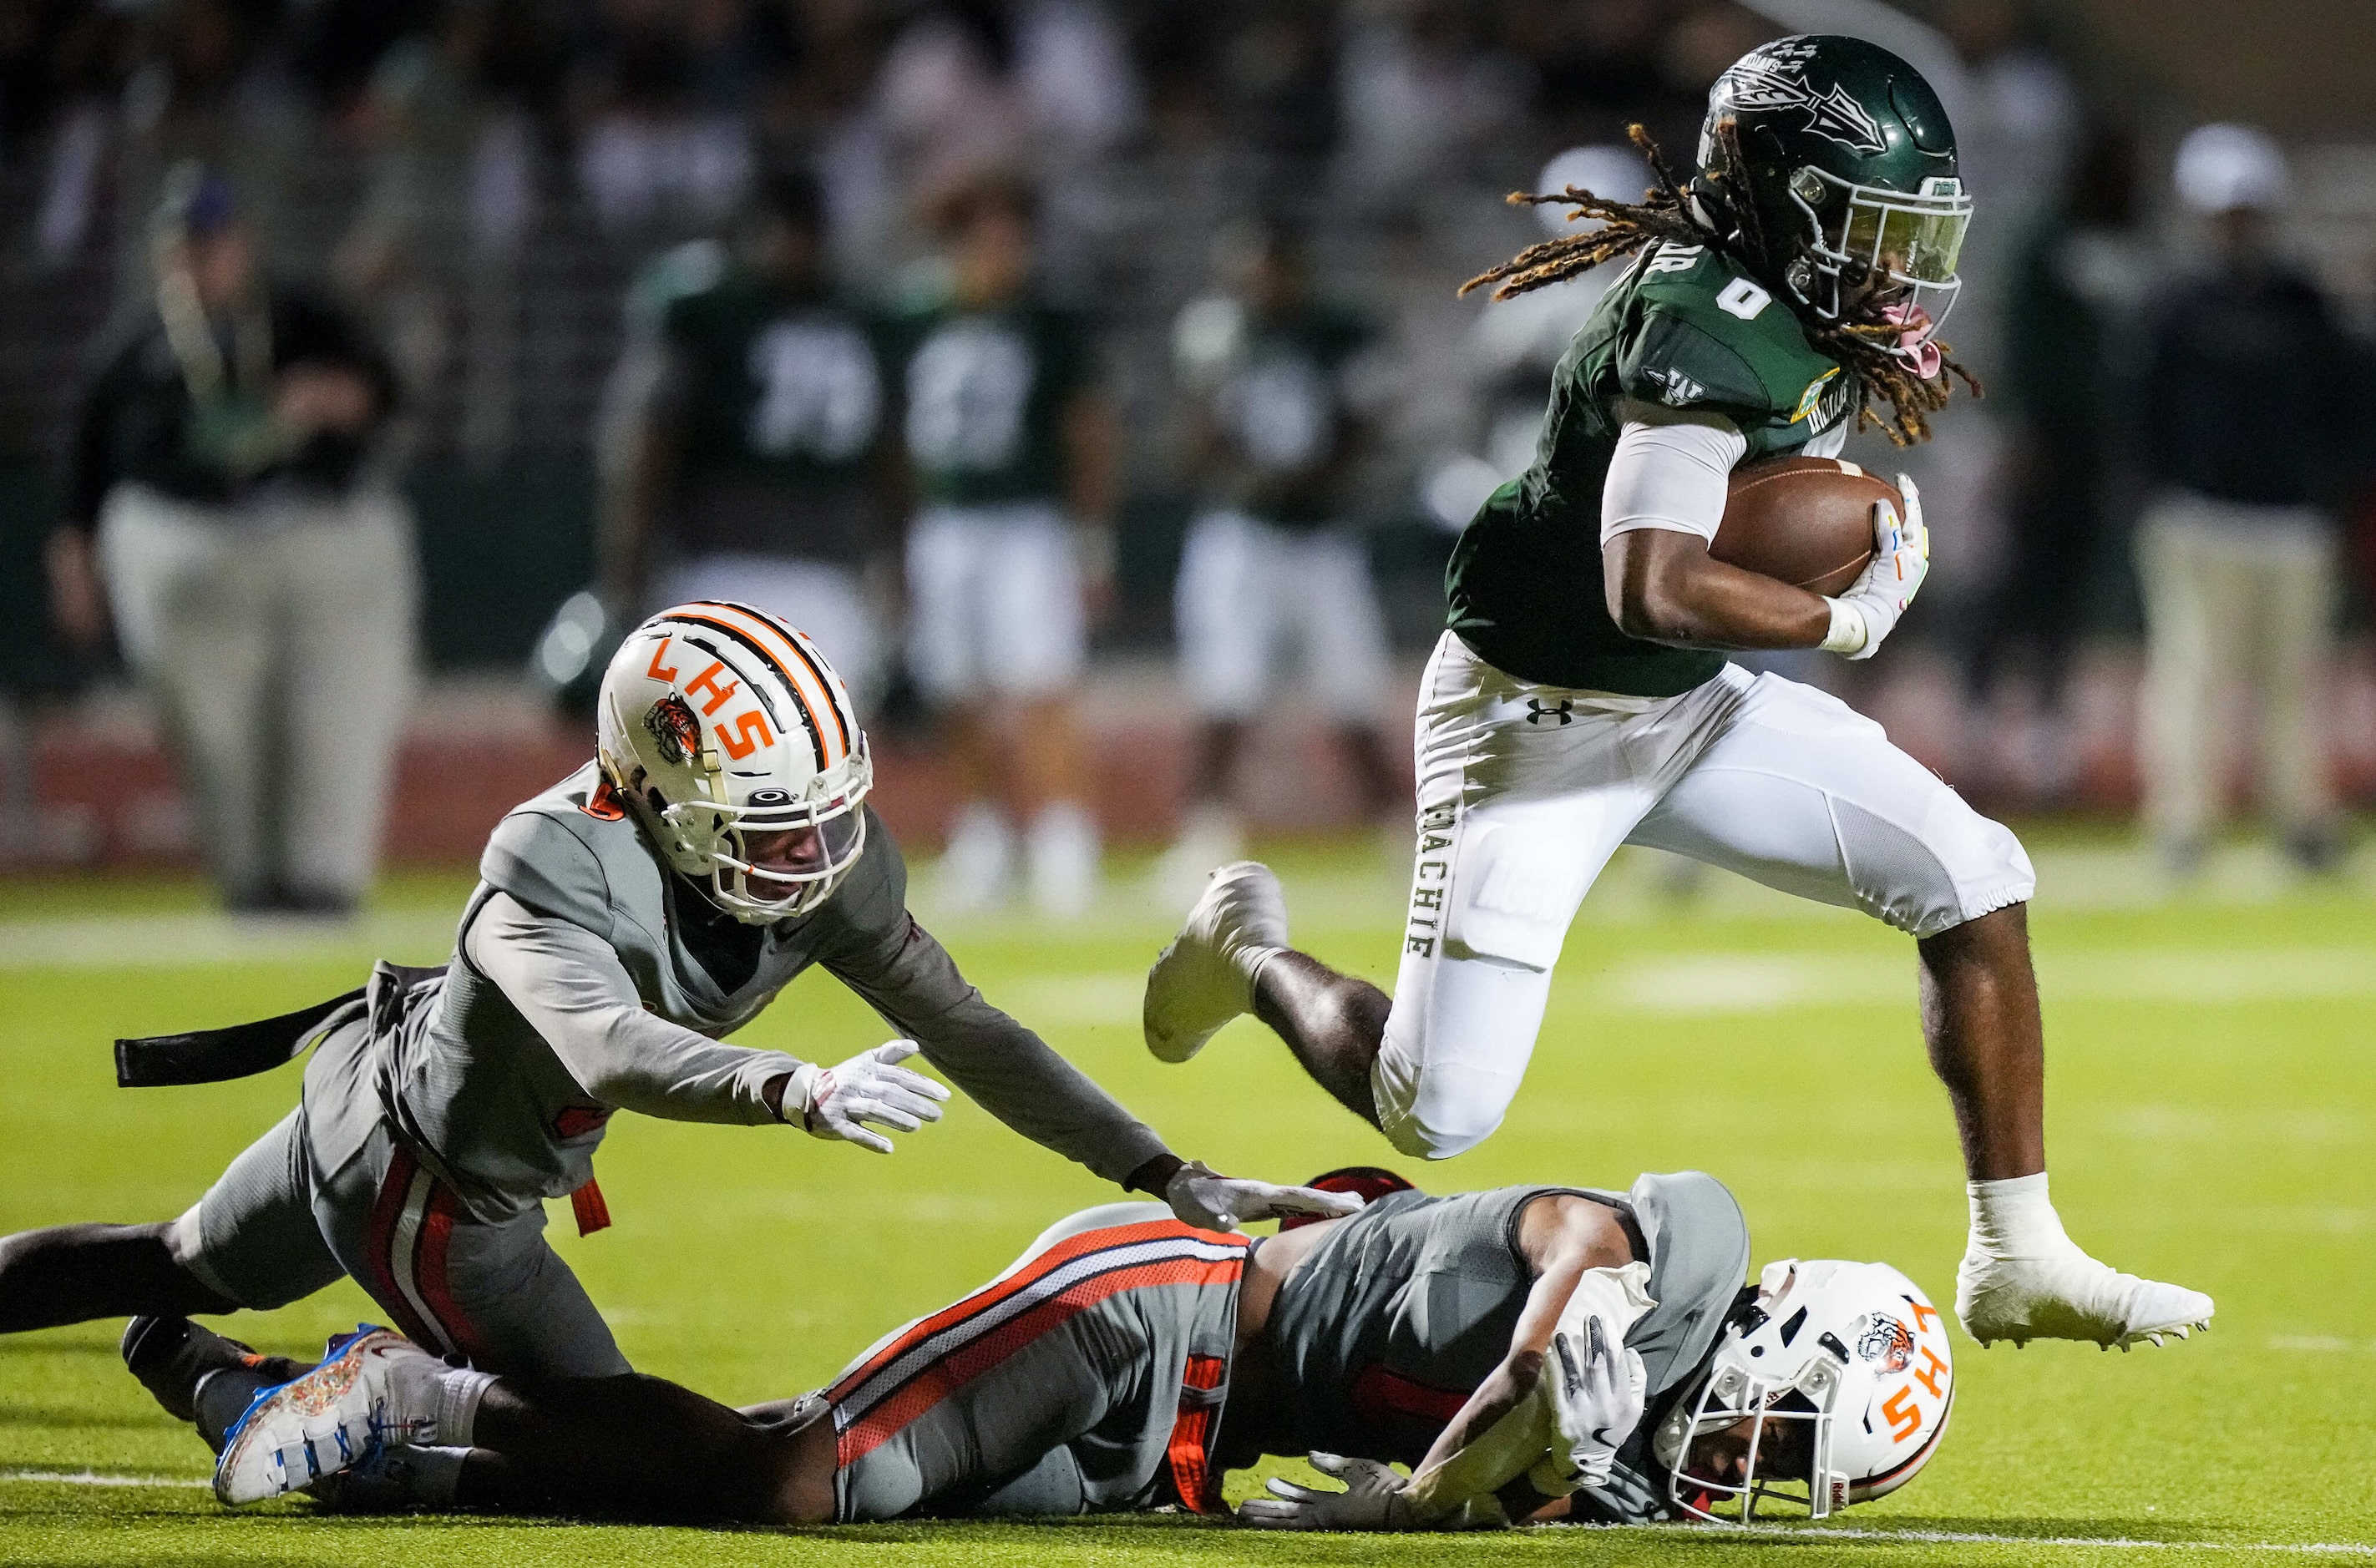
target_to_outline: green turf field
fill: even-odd
[[[2226,1562],[2376,1558],[2376,901],[2368,880],[2302,891],[2241,851],[2221,861],[2206,892],[2172,904],[2129,855],[2080,843],[2043,849],[2036,927],[2048,1005],[2054,1194],[2076,1238],[2115,1264],[2212,1290],[2221,1313],[2205,1338],[2125,1356],[2060,1344],[1984,1352],[1958,1336],[1958,1413],[1939,1458],[1907,1491],[1827,1525],[1753,1540],[1709,1530],[1541,1530],[1473,1538],[1271,1538],[1185,1521],[731,1534],[480,1521],[312,1519],[301,1504],[227,1515],[202,1488],[207,1455],[120,1370],[111,1324],[0,1340],[0,1562],[73,1564],[875,1562],[901,1564],[1479,1562]],[[1859,917],[1789,904],[1727,880],[1671,902],[1648,859],[1620,862],[1573,933],[1530,1080],[1503,1130],[1480,1150],[1436,1170],[1402,1161],[1301,1079],[1275,1040],[1241,1022],[1189,1068],[1154,1064],[1136,1039],[1137,979],[1168,931],[1160,911],[1126,898],[1072,930],[1012,921],[946,925],[943,934],[988,995],[1034,1024],[1189,1155],[1280,1180],[1353,1161],[1391,1163],[1437,1188],[1560,1180],[1622,1186],[1639,1170],[1700,1166],[1730,1182],[1749,1211],[1759,1261],[1794,1253],[1887,1257],[1948,1302],[1965,1217],[1949,1117],[1921,1057],[1906,942]],[[554,1234],[639,1365],[732,1402],[786,1396],[816,1384],[878,1333],[984,1280],[1051,1218],[1115,1194],[961,1104],[887,1160],[780,1130],[702,1129],[621,1118],[600,1161],[616,1227],[580,1241],[556,1205]],[[265,1016],[350,988],[371,955],[435,962],[466,883],[403,880],[361,932],[241,929],[203,914],[194,887],[101,883],[0,886],[0,1231],[72,1219],[170,1218],[294,1099],[294,1070],[225,1087],[129,1092],[112,1087],[109,1039]],[[1400,886],[1367,850],[1281,855],[1303,941],[1325,957],[1390,980]],[[795,986],[748,1039],[831,1060],[881,1038],[878,1024],[822,975]],[[345,1286],[239,1329],[266,1347],[300,1352],[368,1312],[362,1293]]]

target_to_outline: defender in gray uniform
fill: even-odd
[[[572,1196],[582,1230],[608,1224],[591,1160],[615,1111],[727,1123],[796,1123],[814,1134],[889,1152],[885,1135],[938,1119],[946,1088],[898,1064],[916,1051],[1008,1125],[1111,1181],[1164,1196],[1183,1221],[1221,1229],[1285,1212],[1338,1212],[1348,1200],[1225,1178],[1170,1155],[1159,1139],[1022,1025],[985,1002],[906,909],[901,853],[865,804],[872,763],[842,684],[809,639],[774,616],[728,602],[696,602],[661,612],[627,637],[602,683],[597,761],[506,815],[492,836],[447,967],[422,970],[379,965],[365,988],[280,1019],[118,1045],[119,1078],[128,1085],[210,1081],[261,1070],[313,1048],[299,1107],[238,1158],[194,1208],[167,1224],[63,1226],[0,1239],[0,1333],[130,1313],[206,1313],[279,1307],[350,1274],[417,1343],[484,1370],[584,1379],[629,1372],[602,1318],[543,1236],[543,1199]],[[831,1068],[723,1043],[811,965],[826,968],[906,1036]]]
[[[1720,1337],[1757,1319],[1747,1227],[1730,1193],[1702,1172],[1641,1176],[1627,1191],[1524,1185],[1436,1198],[1380,1170],[1350,1170],[1312,1183],[1370,1199],[1351,1218],[1300,1221],[1265,1241],[1185,1227],[1156,1205],[1111,1205],[1060,1220],[992,1282],[878,1340],[825,1390],[737,1412],[652,1378],[547,1390],[505,1377],[479,1392],[466,1420],[457,1420],[456,1372],[385,1334],[360,1336],[313,1371],[266,1393],[275,1374],[240,1365],[225,1341],[193,1341],[172,1369],[134,1367],[169,1408],[190,1409],[232,1466],[246,1430],[307,1413],[316,1448],[383,1444],[342,1482],[340,1505],[626,1513],[633,1517],[807,1524],[918,1517],[1063,1515],[1177,1505],[1221,1513],[1219,1477],[1267,1455],[1303,1455],[1354,1483],[1345,1493],[1276,1485],[1240,1511],[1248,1523],[1321,1528],[1400,1528],[1568,1515],[1637,1522],[1669,1515],[1674,1488],[1651,1451],[1656,1429],[1694,1412]],[[1562,1438],[1568,1420],[1528,1426],[1532,1392],[1549,1383],[1592,1383],[1595,1364],[1625,1368],[1598,1408],[1574,1412],[1601,1424],[1596,1465]],[[1785,1425],[1690,1449],[1686,1464],[1738,1465],[1745,1453],[1805,1476]],[[1801,1322],[1792,1338],[1871,1339],[1851,1323]]]

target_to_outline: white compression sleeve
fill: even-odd
[[[1602,486],[1600,538],[1603,544],[1618,534],[1641,529],[1661,529],[1691,533],[1712,542],[1723,517],[1730,470],[1747,452],[1746,438],[1728,421],[1711,414],[1682,414],[1628,399],[1620,409],[1625,420]]]

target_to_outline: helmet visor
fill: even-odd
[[[1896,280],[1940,285],[1954,279],[1959,255],[1971,214],[1967,202],[1953,208],[1928,203],[1910,205],[1875,195],[1870,188],[1860,188],[1850,197],[1840,250],[1848,257]]]

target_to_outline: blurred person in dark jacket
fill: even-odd
[[[2027,783],[2051,790],[2069,783],[2076,759],[2058,741],[2054,718],[2061,706],[2074,645],[2088,627],[2090,596],[2119,519],[2109,515],[2113,471],[2121,462],[2121,410],[2134,389],[2140,317],[2154,278],[2154,262],[2142,229],[2136,148],[2126,128],[2102,124],[2091,129],[2058,207],[2034,226],[2015,253],[2000,370],[1990,382],[1991,401],[2013,418],[2008,465],[2009,558],[1978,624],[1971,674],[1975,696],[1985,700],[2015,671],[2037,683],[2040,724],[2020,739]]]
[[[2156,301],[2147,327],[2147,374],[2140,410],[2146,469],[2161,488],[2141,521],[2137,550],[2149,634],[2142,742],[2147,826],[2176,871],[2198,863],[2216,814],[2227,731],[2216,703],[2230,676],[2246,681],[2263,806],[2294,861],[2310,870],[2331,868],[2342,847],[2327,767],[2323,683],[2331,661],[2340,548],[2328,504],[2347,476],[2355,365],[2338,324],[2314,283],[2275,254],[2274,224],[2290,186],[2284,153],[2263,131],[2216,124],[2193,130],[2180,146],[2174,172],[2179,197],[2206,228],[2210,265],[2171,282]]]
[[[374,869],[390,766],[410,686],[417,588],[410,516],[372,466],[373,440],[393,404],[393,381],[384,358],[339,309],[307,291],[265,279],[231,184],[200,165],[174,169],[152,222],[153,303],[131,322],[81,398],[67,484],[67,511],[49,547],[53,614],[64,636],[87,647],[102,639],[111,610],[128,662],[155,692],[196,806],[200,849],[232,909],[347,913],[361,900]]]

